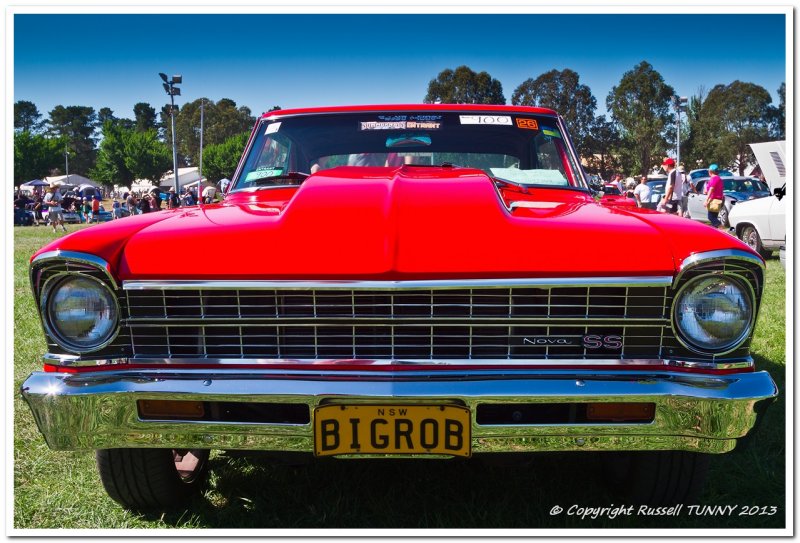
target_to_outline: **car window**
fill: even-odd
[[[449,165],[479,169],[496,179],[527,185],[586,188],[584,179],[555,117],[543,115],[489,114],[432,111],[434,112],[347,113],[320,115],[302,115],[262,120],[257,127],[253,141],[232,190],[252,189],[267,186],[302,182],[305,177],[328,169],[345,166],[394,168],[405,165],[436,166]]]
[[[696,188],[697,192],[701,192],[702,193],[704,189],[706,181],[704,179],[703,181],[699,181],[696,185]]]

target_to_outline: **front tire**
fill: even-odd
[[[185,506],[192,494],[201,489],[207,476],[209,451],[204,449],[184,450],[158,449],[103,449],[96,452],[96,459],[102,483],[109,496],[126,508],[143,511],[156,509],[163,510]]]
[[[606,472],[611,478],[611,484],[626,502],[640,505],[644,504],[655,506],[696,502],[703,489],[710,463],[710,455],[685,451],[638,451],[625,453],[606,453],[605,457],[607,468]]]
[[[762,241],[756,229],[751,225],[747,225],[741,230],[740,239],[752,249],[764,257],[768,256],[767,251],[764,249]]]
[[[721,223],[726,229],[730,227],[729,216],[729,210],[723,205],[718,215],[718,219]]]

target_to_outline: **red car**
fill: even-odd
[[[635,198],[621,194],[618,187],[612,184],[605,184],[603,187],[603,193],[600,199],[600,203],[603,205],[614,206],[620,206],[632,208],[638,208]]]
[[[102,482],[112,498],[132,510],[178,506],[205,481],[209,449],[305,453],[310,457],[413,456],[466,457],[506,452],[611,451],[609,472],[637,499],[653,503],[683,502],[698,490],[711,455],[732,450],[778,392],[769,374],[755,369],[749,350],[764,281],[764,260],[736,238],[692,221],[627,207],[598,205],[589,190],[562,118],[550,109],[509,106],[427,104],[278,110],[259,118],[223,202],[124,218],[66,236],[39,250],[31,259],[30,278],[48,343],[43,370],[28,377],[21,391],[51,449],[95,449]],[[171,247],[153,259],[153,247]]]

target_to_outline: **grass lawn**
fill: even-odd
[[[769,370],[782,393],[768,411],[755,438],[747,446],[714,458],[711,475],[699,504],[749,506],[778,506],[775,515],[735,516],[624,517],[588,520],[562,515],[551,517],[548,512],[554,505],[609,506],[616,501],[604,490],[599,459],[592,453],[540,454],[527,465],[518,462],[374,460],[366,461],[331,460],[300,466],[279,465],[262,459],[236,458],[219,453],[212,455],[210,485],[185,511],[147,517],[129,513],[108,498],[99,480],[92,452],[51,452],[40,435],[31,414],[17,391],[29,373],[41,369],[40,357],[46,345],[31,294],[27,272],[28,260],[35,250],[61,234],[44,227],[14,227],[14,527],[19,528],[403,528],[628,528],[781,528],[785,526],[785,299],[785,274],[776,257],[768,261],[765,293],[752,348],[758,369]],[[69,225],[68,230],[90,227]]]

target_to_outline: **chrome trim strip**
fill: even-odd
[[[579,450],[583,441],[589,450],[599,443],[606,450],[657,449],[679,449],[723,452],[734,448],[736,439],[745,436],[756,422],[755,402],[776,397],[777,389],[767,372],[714,376],[651,372],[640,375],[616,372],[529,372],[488,371],[477,374],[460,372],[434,379],[429,371],[410,376],[407,372],[393,372],[384,379],[331,379],[340,372],[319,372],[315,375],[274,376],[262,371],[169,370],[153,371],[111,371],[86,374],[34,373],[24,383],[20,391],[32,410],[38,426],[51,448],[64,450],[121,447],[177,448],[196,443],[204,448],[312,451],[313,447],[313,424],[194,421],[140,421],[135,402],[141,399],[160,399],[282,403],[308,406],[311,414],[314,407],[334,403],[354,404],[368,402],[423,404],[453,402],[471,409],[473,449],[499,451],[513,450],[510,443],[523,444],[520,451]],[[476,411],[480,404],[539,403],[569,403],[573,402],[651,402],[656,404],[655,420],[646,424],[477,424]]]
[[[604,366],[618,370],[634,370],[641,366],[663,366],[665,371],[674,368],[686,368],[704,370],[743,370],[752,368],[754,363],[751,357],[720,362],[668,359],[557,359],[542,360],[494,359],[357,359],[295,359],[237,358],[164,358],[144,356],[140,357],[101,359],[91,359],[70,355],[52,354],[48,353],[43,356],[42,363],[60,365],[67,367],[86,367],[119,364],[147,364],[173,366],[179,367],[189,365],[218,365],[224,370],[224,366],[236,365],[245,366],[261,366],[259,370],[273,366],[293,365],[298,367],[298,371],[317,371],[322,368],[340,367],[345,364],[361,367],[368,371],[372,368],[384,368],[388,366],[413,366],[437,368],[462,366],[469,367],[503,366],[534,369],[544,367],[563,367],[575,371],[585,371],[577,369],[581,366]],[[343,375],[345,372],[337,371],[335,375]],[[285,373],[288,370],[277,370]],[[436,369],[437,374],[442,370]]]
[[[463,289],[468,288],[547,287],[592,286],[644,286],[667,287],[672,285],[674,279],[670,276],[661,276],[639,277],[547,278],[474,279],[428,280],[386,281],[334,280],[127,280],[122,283],[123,290],[142,290],[153,289],[176,290],[235,289],[292,289],[301,290],[324,289],[360,290],[364,289],[393,291],[418,289],[423,290]]]
[[[57,248],[57,250],[45,252],[38,255],[30,262],[31,286],[34,287],[33,274],[34,270],[39,268],[45,266],[52,261],[69,261],[76,262],[92,266],[104,272],[106,277],[116,290],[120,287],[112,273],[109,263],[103,259],[92,254],[72,251],[63,251]]]
[[[737,260],[743,260],[759,266],[764,272],[765,268],[764,260],[746,251],[737,249],[727,249],[725,250],[720,250],[696,253],[684,259],[673,281],[673,286],[677,286],[685,273],[694,267],[711,261],[732,259]]]
[[[129,317],[123,323],[143,327],[160,327],[166,324],[177,327],[205,325],[219,327],[239,327],[244,325],[265,323],[298,326],[321,326],[326,324],[341,325],[339,324],[378,326],[419,326],[440,325],[444,326],[458,324],[465,326],[508,326],[511,319],[507,317],[435,317],[431,318],[417,317],[305,317],[281,316],[279,317],[234,317],[238,320],[232,322],[230,318],[218,317]],[[661,327],[670,325],[669,318],[607,317],[593,317],[580,320],[574,317],[520,317],[514,316],[512,325],[530,325],[550,323],[579,326],[609,326],[613,325],[625,327]]]
[[[60,344],[54,335],[50,334],[46,323],[47,319],[43,311],[42,305],[45,300],[43,294],[46,285],[40,285],[35,275],[43,268],[47,268],[50,265],[57,265],[72,262],[90,266],[104,273],[105,277],[114,290],[118,290],[120,286],[113,275],[109,263],[103,259],[92,254],[80,252],[57,250],[42,253],[33,258],[29,266],[29,282],[34,298],[40,322],[45,336]],[[119,325],[114,334],[112,341],[121,333]],[[115,292],[114,297],[119,307],[119,300]],[[70,350],[65,345],[60,345],[67,350]],[[118,315],[122,316],[118,306]]]

